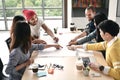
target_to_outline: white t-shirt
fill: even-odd
[[[40,28],[44,23],[45,22],[41,19],[38,19],[38,20],[37,24],[33,26],[31,25],[30,24],[31,32],[31,36],[36,36],[40,37]]]

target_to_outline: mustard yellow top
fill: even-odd
[[[109,76],[111,76],[116,80],[120,80],[120,39],[118,39],[109,47],[107,47],[107,42],[106,41],[98,43],[92,44],[87,44],[86,49],[89,50],[106,50],[106,61],[108,65],[110,68],[109,72],[108,73]]]

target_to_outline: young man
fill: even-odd
[[[89,22],[87,25],[87,29],[86,27],[85,29],[81,34],[77,36],[69,42],[69,45],[76,45],[77,43],[77,39],[81,38],[87,35],[95,30],[95,28],[93,19],[96,13],[95,8],[92,6],[88,6],[90,7],[87,7],[85,11],[85,15]]]
[[[45,31],[46,33],[47,31],[48,35],[50,35],[56,43],[57,42],[58,42],[59,39],[56,37],[55,36],[53,33],[46,25],[41,19],[38,19],[38,17],[36,13],[32,10],[28,10],[26,9],[22,11],[24,12],[23,13],[30,26],[31,30],[31,35],[33,40],[36,39],[38,39],[40,36],[40,27],[42,27]]]
[[[94,38],[94,42],[99,42],[103,41],[102,37],[100,36],[100,32],[98,27],[99,23],[105,20],[107,20],[107,16],[103,13],[99,12],[95,14],[97,15],[94,16],[94,22],[96,29],[92,32],[86,36],[77,41],[77,45],[80,45],[86,43],[91,43],[91,42]],[[105,51],[101,51],[104,57],[105,59]]]
[[[89,65],[93,70],[97,70],[102,72],[107,75],[111,76],[116,80],[120,80],[120,39],[116,37],[118,35],[119,31],[119,25],[115,22],[111,20],[106,20],[102,22],[98,25],[98,26],[100,30],[100,34],[103,39],[104,40],[106,41],[98,43],[93,44],[89,44],[79,45],[68,47],[68,49],[70,49],[74,50],[78,48],[84,48],[86,50],[106,50],[106,61],[108,65],[108,66],[101,65],[97,65],[93,63],[89,63],[91,64]]]

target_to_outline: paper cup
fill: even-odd
[[[80,60],[81,61],[77,61],[76,64],[76,69],[78,70],[82,70],[83,68],[83,62]]]
[[[38,64],[33,64],[32,67],[32,71],[35,73],[39,72],[38,71]]]

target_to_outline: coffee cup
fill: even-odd
[[[78,70],[82,70],[83,68],[83,62],[80,60],[76,62],[76,69]]]
[[[34,68],[31,70],[35,73],[39,72],[38,71],[38,68]]]
[[[76,28],[74,27],[70,27],[70,31],[76,31]]]
[[[38,65],[37,64],[33,64],[32,67],[32,71],[35,73],[39,72],[38,71]]]
[[[54,74],[54,68],[50,68],[49,70],[48,68],[48,74]]]
[[[83,71],[84,76],[89,76],[89,70],[86,69],[84,70]]]

